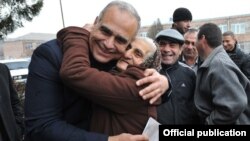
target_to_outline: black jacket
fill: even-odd
[[[171,80],[172,88],[172,92],[168,99],[163,99],[163,103],[159,106],[157,108],[157,113],[158,121],[162,124],[198,124],[198,116],[196,115],[194,103],[194,94],[196,77],[195,73],[191,68],[184,64],[180,62],[176,62],[175,64],[170,66],[162,65],[162,67],[161,74],[166,75],[168,74]]]
[[[0,64],[0,123],[0,131],[2,135],[3,133],[3,140],[13,141],[17,141],[21,140],[22,135],[24,127],[23,122],[23,112],[20,101],[18,97],[18,95],[15,89],[14,90],[12,79],[10,75],[10,72],[6,65]]]
[[[40,45],[34,52],[32,56],[31,62],[29,66],[29,72],[26,86],[25,99],[25,116],[26,134],[25,141],[107,141],[108,137],[105,135],[89,132],[86,131],[89,120],[91,106],[89,102],[85,99],[81,97],[71,89],[65,86],[59,76],[59,72],[61,64],[62,58],[62,52],[58,45],[56,40],[52,40]]]
[[[229,56],[240,69],[245,75],[250,81],[250,55],[245,53],[245,52],[242,51],[238,46],[238,44],[236,44],[234,49],[231,51],[227,51],[227,52]]]

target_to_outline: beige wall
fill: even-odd
[[[7,59],[18,58],[22,58],[23,50],[23,48],[22,41],[14,41],[12,42],[8,42],[4,43],[3,52],[4,58]]]
[[[206,23],[210,22],[214,23],[218,25],[227,25],[229,31],[231,27],[231,24],[240,23],[245,23],[245,33],[243,34],[236,34],[238,41],[241,45],[245,47],[243,49],[248,53],[250,53],[250,14],[245,14],[247,15],[242,15],[226,17],[216,18],[207,19],[197,20],[193,20],[191,24],[191,27],[195,28],[199,28],[202,25]],[[144,32],[144,34],[146,33],[150,26],[144,26],[146,27],[142,27],[139,32]],[[168,23],[163,25],[165,30],[171,27],[172,23]],[[140,36],[140,33],[139,34]]]
[[[3,46],[3,58],[6,59],[13,59],[24,58],[31,57],[31,56],[33,52],[42,42],[43,41],[35,40],[20,40],[16,41],[9,41],[4,43]]]

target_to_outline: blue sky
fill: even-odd
[[[159,17],[162,23],[167,23],[172,22],[168,20],[172,17],[173,10],[179,7],[186,7],[192,12],[193,16],[193,20],[210,18],[221,17],[236,15],[246,14],[250,14],[250,0],[148,0],[144,1],[140,0],[125,0],[133,5],[137,10],[141,17],[142,21],[142,25],[151,25]],[[38,16],[34,18],[32,22],[25,22],[24,25],[25,27],[18,29],[7,37],[11,38],[21,36],[31,32],[48,33],[55,33],[63,27],[60,6],[60,0],[44,0],[44,6]],[[65,26],[82,26],[86,23],[93,23],[94,19],[99,13],[111,0],[61,0],[62,4]]]

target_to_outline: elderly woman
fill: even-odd
[[[146,101],[141,98],[138,94],[141,88],[134,86],[136,80],[144,77],[143,73],[146,68],[154,68],[158,70],[161,68],[160,61],[160,50],[153,42],[150,38],[145,38],[137,37],[128,47],[125,53],[121,59],[117,62],[116,67],[111,73],[111,74],[115,75],[114,78],[125,77],[124,84],[120,86],[127,87],[127,91],[123,92],[116,90],[116,85],[120,84],[113,84],[112,80],[102,78],[103,85],[93,87],[98,94],[98,88],[100,93],[107,96],[108,102],[94,105],[93,113],[91,121],[91,130],[93,131],[114,135],[125,132],[135,134],[140,134],[143,130],[149,117],[152,117],[156,119],[156,104],[151,105]],[[157,104],[161,104],[158,100]]]

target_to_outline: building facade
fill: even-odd
[[[191,27],[193,28],[197,28],[197,29],[202,25],[206,23],[211,22],[217,24],[220,28],[223,34],[226,31],[231,31],[235,33],[237,39],[240,46],[246,53],[250,53],[250,14],[246,14],[244,15],[239,15],[226,17],[214,18],[209,19],[193,20],[191,23]],[[144,26],[146,27],[142,27],[139,32],[139,36],[147,36],[147,32],[150,26]],[[168,23],[163,25],[165,30],[166,29],[171,28],[172,24],[173,23]]]
[[[12,39],[8,39],[2,43],[1,52],[2,52],[2,56],[0,56],[1,59],[11,59],[28,58],[32,56],[34,50],[41,44],[49,40],[56,38],[56,35],[54,34],[35,33],[34,33],[32,33],[16,38]]]

